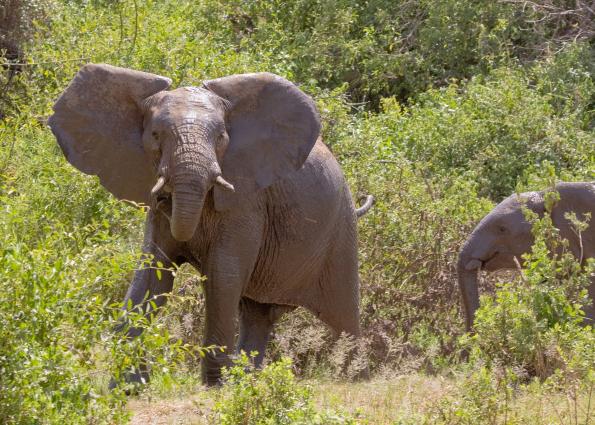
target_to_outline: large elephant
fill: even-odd
[[[223,352],[210,353],[203,363],[203,377],[209,385],[219,381],[221,366],[229,364],[229,349],[234,346],[237,320],[240,325],[238,348],[247,352],[258,351],[256,365],[261,363],[272,326],[282,313],[298,306],[306,307],[338,333],[360,335],[356,217],[366,212],[371,200],[357,211],[337,161],[319,138],[320,121],[314,102],[291,82],[270,73],[234,75],[204,82],[200,87],[185,87],[168,91],[171,81],[162,76],[106,65],[88,64],[81,69],[56,103],[49,124],[69,162],[87,174],[98,175],[103,186],[119,198],[151,205],[146,222],[143,250],[147,257],[167,268],[188,262],[205,274],[206,314],[205,344],[226,347]],[[172,290],[173,275],[165,270],[159,278],[149,266],[136,272],[124,302],[139,306],[150,296],[159,307],[166,299],[159,296]]]
[[[516,267],[515,256],[520,261],[523,254],[529,252],[534,241],[530,224],[525,218],[521,205],[542,216],[545,212],[544,196],[543,192],[529,192],[518,195],[514,194],[504,200],[482,219],[466,241],[460,253],[458,263],[458,277],[466,318],[466,330],[471,330],[476,310],[479,308],[478,277],[480,270],[493,271],[503,269],[512,269]],[[569,241],[571,253],[582,261],[595,257],[595,225],[591,224],[581,236],[582,246],[571,224],[564,216],[566,212],[575,212],[580,219],[584,219],[588,212],[595,220],[595,184],[591,182],[576,182],[572,183],[560,183],[555,186],[561,198],[550,213],[554,226],[560,230],[560,235]],[[585,308],[586,316],[592,321],[595,316],[593,301],[595,297],[595,278],[592,277],[589,289],[591,304]]]

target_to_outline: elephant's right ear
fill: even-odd
[[[155,179],[152,161],[144,151],[142,143],[143,119],[141,104],[144,99],[169,87],[172,81],[168,78],[143,72],[101,64],[88,64],[81,68],[54,106],[54,113],[49,119],[49,124],[64,154],[69,162],[84,173],[99,176],[101,184],[117,197],[148,204],[150,191]]]

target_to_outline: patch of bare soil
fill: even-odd
[[[189,425],[208,424],[208,417],[210,413],[210,404],[204,397],[192,396],[182,400],[131,400],[128,404],[128,408],[132,413],[132,418],[130,423],[133,425]]]

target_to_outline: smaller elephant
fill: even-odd
[[[541,216],[545,213],[544,191],[510,195],[480,221],[465,243],[460,253],[457,266],[459,287],[461,291],[466,318],[466,327],[468,331],[472,329],[475,313],[479,306],[478,277],[480,270],[492,271],[504,269],[512,269],[516,267],[515,259],[530,251],[534,241],[531,224],[525,219],[521,204]],[[595,182],[557,183],[556,188],[561,198],[550,213],[554,226],[560,230],[561,237],[569,241],[571,251],[576,258],[585,259],[595,257],[595,226],[590,225],[579,239],[571,224],[564,216],[566,212],[574,212],[582,221],[589,212],[595,219]],[[592,321],[595,316],[593,301],[595,297],[595,278],[591,277],[589,292],[592,304],[585,307],[586,317]]]

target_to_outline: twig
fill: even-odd
[[[579,264],[583,264],[584,253],[584,249],[582,237],[582,232],[578,229],[573,229],[578,238],[579,242],[580,251]]]
[[[528,283],[522,271],[522,268],[520,263],[517,257],[515,255],[513,258],[516,268],[519,273],[521,279],[524,284]]]
[[[133,37],[132,44],[130,50],[128,54],[129,58],[131,56],[135,48],[137,39],[138,31],[138,7],[137,0],[134,0],[133,5],[134,3],[135,19],[135,24]]]
[[[591,404],[593,388],[593,383],[591,383],[589,390],[589,397],[587,406],[586,413],[585,425],[588,425],[590,422]]]

